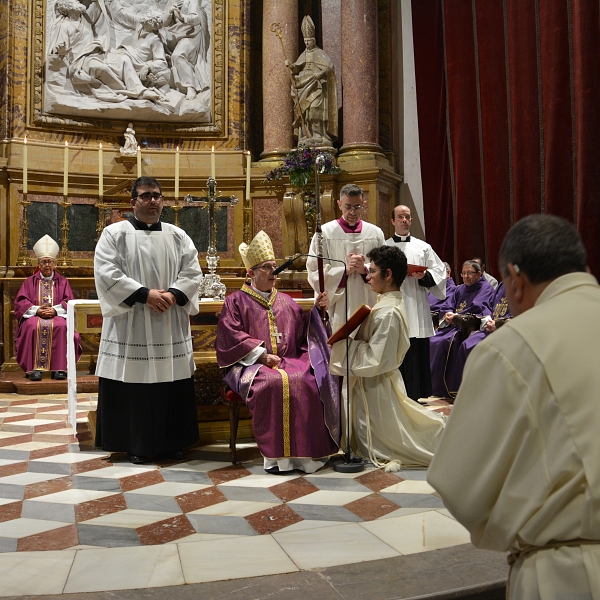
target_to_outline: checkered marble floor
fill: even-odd
[[[132,465],[123,454],[112,454],[95,450],[87,426],[87,412],[95,406],[96,397],[83,394],[78,397],[77,432],[66,424],[66,397],[51,395],[33,398],[0,394],[0,582],[0,596],[99,591],[167,586],[299,571],[411,554],[468,543],[469,535],[445,510],[441,500],[426,482],[426,470],[409,470],[389,474],[371,467],[358,474],[341,474],[328,467],[312,475],[266,475],[260,457],[231,466],[226,442],[191,449],[186,460]],[[243,450],[241,455],[257,456]]]

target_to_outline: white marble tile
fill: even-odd
[[[130,528],[134,529],[155,523],[164,520],[169,519],[176,515],[171,512],[166,512],[152,511],[133,509],[127,509],[114,513],[105,515],[85,521],[85,525],[97,525],[117,527]]]
[[[401,493],[424,494],[431,494],[435,491],[433,487],[429,485],[426,481],[416,480],[405,480],[398,483],[380,490],[380,493]]]
[[[74,431],[72,427],[67,427],[54,429],[47,431],[38,432],[36,433],[50,436],[69,435],[74,435]],[[45,421],[47,423],[53,420],[49,419]]]
[[[18,437],[23,435],[23,433],[18,432],[0,431],[0,439],[6,439],[11,438]],[[6,448],[8,446],[2,446],[2,448]]]
[[[51,481],[51,480],[64,477],[64,475],[51,474],[45,473],[25,472],[23,473],[11,475],[0,478],[0,484],[13,485],[21,485],[21,486],[33,484],[41,482]]]
[[[114,492],[108,492],[92,490],[76,489],[70,489],[25,500],[25,502],[46,502],[64,504],[78,504],[103,498],[117,494]]]
[[[52,463],[71,464],[110,456],[110,454],[103,451],[97,452],[68,452],[61,454],[31,460],[30,462],[41,463]]]
[[[150,465],[148,466],[118,466],[108,467],[82,473],[78,473],[76,477],[88,477],[112,479],[117,479],[137,475],[158,469],[155,465]]]
[[[219,486],[228,487],[226,486],[235,487],[269,488],[298,478],[301,476],[297,474],[282,476],[276,476],[268,474],[260,475],[252,474],[247,476],[223,483],[219,484]]]
[[[186,583],[190,584],[195,583],[271,575],[294,572],[299,570],[271,536],[264,535],[182,544],[178,545],[179,553]]]
[[[313,529],[318,529],[328,527],[332,527],[344,525],[347,523],[339,521],[304,520],[297,523],[295,523],[279,530],[278,533],[296,531],[301,531]]]
[[[437,509],[436,513],[437,512],[443,515],[452,519],[456,520],[454,516],[452,515],[448,509],[444,508],[442,509]]]
[[[360,523],[359,525],[375,535],[402,554],[409,554],[439,549],[470,542],[470,535],[464,527],[452,519],[440,514],[435,510],[412,515],[408,515],[390,519]]]
[[[53,448],[60,446],[64,446],[64,443],[31,441],[19,444],[9,445],[0,447],[0,450],[18,450],[28,452]],[[19,435],[26,435],[21,433],[16,434]]]
[[[0,553],[0,596],[17,596],[51,594],[61,594],[73,563],[76,552],[72,550],[63,550],[60,551]]]
[[[238,501],[226,501],[214,505],[192,511],[188,514],[196,514],[220,516],[245,517],[252,514],[275,507],[281,504],[266,502]]]
[[[14,464],[26,462],[27,461],[22,460],[4,459],[0,459],[0,467]]]
[[[168,467],[166,468],[169,470],[188,471],[205,473],[211,471],[223,468],[229,466],[227,463],[212,461],[193,460]]]
[[[398,556],[399,553],[381,540],[355,523],[346,523],[339,526],[288,532],[279,532],[271,534],[299,568],[304,570],[349,564]]]
[[[320,490],[288,502],[288,504],[298,504],[336,506],[342,506],[372,494],[372,492],[358,492],[342,491]]]
[[[9,407],[8,411],[0,414],[0,418],[5,419],[17,417],[33,417],[29,419],[23,419],[23,421],[27,421],[29,423],[33,418],[35,412],[25,410],[21,410],[21,406],[17,407]],[[16,424],[22,421],[14,421]]]
[[[400,508],[386,515],[381,516],[378,520],[387,519],[414,514],[431,511],[436,509],[430,508],[411,507],[407,508]]]
[[[194,542],[205,541],[212,541],[220,539],[226,539],[244,537],[239,535],[231,534],[216,534],[200,533],[196,533],[186,537],[171,541],[166,543],[171,544],[178,544]]]
[[[56,521],[50,521],[35,519],[19,518],[0,523],[0,537],[18,539],[34,535],[69,525],[72,523]]]
[[[28,427],[33,427],[38,426],[49,425],[48,420],[44,419],[35,418],[33,419],[28,419],[20,421],[15,421],[6,425],[22,425]],[[41,433],[46,433],[45,431]]]
[[[12,499],[0,498],[0,506],[16,502],[20,501],[17,499]]]
[[[176,545],[158,545],[138,547],[78,550],[64,589],[64,594],[127,589],[138,589],[180,585],[185,584]]]
[[[318,477],[329,478],[354,479],[361,476],[365,474],[377,470],[372,467],[366,467],[363,471],[355,473],[341,473],[334,470],[330,468],[323,469],[315,473],[308,475],[308,477],[313,478],[320,478]]]
[[[150,495],[174,497],[212,487],[211,485],[203,484],[196,484],[181,482],[164,482],[152,485],[130,491],[126,494],[133,494]]]

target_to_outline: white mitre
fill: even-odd
[[[39,239],[33,247],[33,250],[37,259],[46,258],[50,258],[55,259],[58,255],[60,250],[58,245],[56,241],[48,235],[44,235],[43,237]]]
[[[239,247],[239,251],[245,266],[247,270],[268,260],[275,260],[275,256],[271,239],[262,229],[254,238],[249,245],[242,243]]]

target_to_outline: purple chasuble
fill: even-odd
[[[315,307],[308,315],[286,294],[275,291],[268,302],[245,284],[243,289],[226,297],[219,319],[215,345],[219,367],[227,370],[223,381],[245,400],[251,413],[255,438],[262,455],[270,459],[293,457],[318,459],[337,453],[340,439],[340,407],[338,378],[329,374],[329,349],[326,343],[327,335]],[[264,346],[268,353],[277,355],[282,359],[276,369],[260,364],[244,366],[238,362],[258,346]]]
[[[35,316],[27,318],[23,318],[24,313],[31,307],[44,305],[55,306],[59,304],[66,310],[68,301],[75,299],[67,279],[55,271],[52,280],[46,282],[39,271],[24,281],[14,301],[14,312],[19,322],[15,341],[17,362],[22,369],[27,372],[34,370],[67,370],[67,359],[66,318],[57,315],[51,319],[45,319]],[[81,356],[80,335],[75,332],[76,360]]]
[[[452,371],[460,344],[455,342],[460,342],[460,328],[452,325],[444,328],[439,328],[434,336],[430,338],[430,361],[432,381],[432,392],[434,396],[447,397],[454,397],[457,390],[451,389],[449,376]],[[457,287],[451,297],[447,299],[440,308],[440,321],[445,313],[449,312],[474,314],[478,316],[489,316],[492,312],[492,306],[495,294],[495,290],[483,276],[478,281],[470,286],[463,284]]]
[[[437,298],[431,293],[428,294],[428,299],[430,306],[431,312],[439,312],[441,307],[446,305],[451,298],[457,287],[453,279],[451,277],[446,280],[446,297],[441,300]]]
[[[463,341],[457,353],[456,360],[449,378],[449,387],[453,390],[458,390],[462,381],[462,377],[465,364],[468,357],[477,344],[486,338],[490,334],[484,331],[477,331],[470,334],[468,338]],[[501,282],[495,292],[493,303],[492,319],[509,318],[512,316],[509,309],[503,282]]]

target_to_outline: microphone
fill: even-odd
[[[273,275],[275,276],[279,275],[282,271],[286,270],[289,266],[299,258],[304,256],[300,254],[295,256],[288,260],[278,267],[273,271]]]

